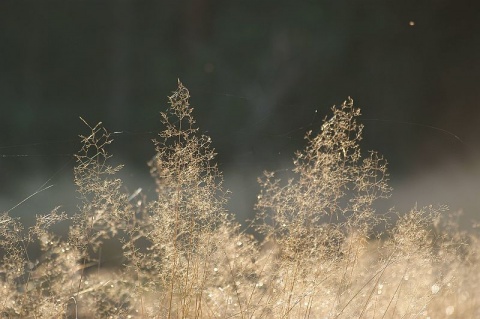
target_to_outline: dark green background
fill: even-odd
[[[480,67],[479,3],[473,0],[437,1],[218,1],[212,0],[184,1],[39,1],[0,1],[0,183],[0,211],[8,210],[44,184],[54,186],[33,197],[14,210],[16,214],[39,213],[61,203],[67,211],[73,211],[72,155],[79,148],[77,135],[87,132],[79,116],[94,124],[101,120],[109,130],[125,132],[115,135],[114,160],[126,164],[124,175],[129,193],[141,186],[145,192],[153,189],[145,163],[153,154],[152,138],[161,130],[158,112],[166,108],[167,96],[176,88],[177,77],[190,89],[199,126],[210,135],[219,154],[218,160],[225,173],[227,187],[233,190],[232,208],[243,216],[250,214],[257,190],[256,177],[265,169],[276,169],[289,163],[294,150],[304,147],[303,133],[309,129],[318,129],[329,108],[351,96],[362,110],[365,128],[364,149],[377,149],[389,159],[393,185],[399,184],[399,200],[409,205],[420,199],[448,201],[464,196],[456,206],[473,209],[479,204],[475,200],[480,194],[478,154],[480,132],[479,77]],[[444,191],[433,192],[442,183],[448,184]],[[411,194],[412,186],[426,184]]]

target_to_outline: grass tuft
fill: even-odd
[[[99,123],[93,126],[85,122],[87,134],[79,136],[83,145],[76,155],[75,182],[81,202],[77,211],[66,213],[57,208],[46,214],[37,216],[35,225],[27,229],[7,212],[0,215],[0,250],[2,257],[0,272],[0,317],[5,318],[338,318],[426,318],[455,316],[465,318],[478,317],[475,282],[479,264],[478,238],[456,228],[444,207],[415,207],[405,215],[375,211],[375,202],[390,197],[386,160],[376,152],[362,152],[360,147],[363,125],[359,123],[360,111],[350,98],[339,107],[333,107],[331,117],[325,119],[318,132],[306,132],[306,147],[295,154],[292,168],[281,172],[266,172],[259,180],[261,188],[255,208],[256,216],[251,227],[261,240],[244,232],[226,207],[229,193],[223,186],[223,177],[215,161],[216,154],[210,137],[201,133],[195,123],[188,90],[179,80],[177,89],[169,98],[169,108],[160,114],[163,129],[154,141],[156,154],[149,163],[151,174],[156,183],[157,196],[152,199],[126,193],[121,181],[116,175],[122,166],[111,166],[108,147],[113,141],[109,132]],[[121,247],[120,265],[114,269],[103,267],[102,249],[112,242]],[[60,223],[69,223],[68,235],[63,239],[50,229]],[[41,259],[32,259],[28,253],[35,246],[41,251]],[[467,280],[461,273],[469,273],[474,278]]]

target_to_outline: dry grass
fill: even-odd
[[[113,140],[101,124],[88,126],[88,134],[81,137],[83,146],[76,156],[75,180],[82,203],[77,212],[68,215],[57,208],[47,215],[39,215],[33,228],[24,229],[21,222],[5,213],[0,216],[0,247],[3,258],[0,271],[0,308],[2,318],[427,318],[459,317],[472,319],[478,316],[477,296],[478,239],[462,232],[446,222],[444,208],[415,208],[392,219],[393,211],[383,215],[373,209],[375,201],[389,196],[388,177],[385,160],[374,151],[363,155],[359,146],[363,126],[357,122],[360,112],[350,99],[338,108],[332,108],[333,116],[325,120],[318,134],[307,132],[307,148],[296,153],[293,168],[282,173],[266,172],[260,180],[261,189],[256,206],[257,216],[251,226],[265,239],[260,242],[241,231],[232,214],[226,211],[227,192],[222,185],[222,176],[215,162],[215,153],[209,137],[198,132],[190,107],[188,90],[180,83],[170,99],[170,107],[162,115],[163,130],[155,142],[156,154],[150,163],[151,173],[157,184],[157,199],[132,201],[115,175],[122,167],[110,167],[107,147]],[[123,249],[122,266],[108,271],[101,267],[101,249],[107,240],[119,243]],[[68,237],[63,240],[50,230],[54,224],[70,222]],[[28,256],[29,248],[36,245],[41,249],[42,259],[34,260]],[[379,232],[380,225],[390,224],[383,232]]]

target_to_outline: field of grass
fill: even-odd
[[[4,213],[0,215],[0,247],[2,258],[0,269],[0,318],[13,318],[479,318],[480,312],[478,238],[459,229],[455,222],[456,215],[443,207],[414,207],[408,212],[379,212],[374,210],[374,202],[389,197],[387,161],[376,152],[363,152],[360,148],[363,126],[360,122],[360,111],[350,99],[333,109],[317,132],[306,132],[306,147],[295,154],[293,168],[276,172],[266,172],[259,179],[261,188],[255,208],[256,216],[247,227],[239,225],[226,207],[230,193],[222,186],[222,174],[217,167],[211,139],[196,127],[189,100],[189,92],[179,81],[177,90],[169,97],[169,108],[161,113],[163,128],[155,142],[156,156],[148,163],[157,187],[157,197],[153,199],[137,194],[128,194],[116,174],[123,167],[111,166],[107,149],[112,140],[110,134],[100,123],[93,126],[85,122],[88,132],[80,137],[83,145],[76,155],[75,182],[82,203],[76,212],[63,212],[60,207],[45,215],[37,215],[35,226],[24,228],[22,221]],[[102,267],[102,247],[106,242],[115,243],[122,251],[119,266],[114,269]],[[51,229],[59,224],[68,226],[68,236],[60,236]],[[41,251],[41,259],[30,258],[28,252],[34,247]]]

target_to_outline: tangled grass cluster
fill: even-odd
[[[112,141],[110,134],[100,123],[89,127],[88,135],[81,136],[83,146],[76,156],[75,181],[82,203],[75,214],[66,214],[58,208],[45,215],[38,215],[34,226],[24,230],[21,222],[4,213],[0,216],[0,246],[2,258],[0,273],[0,317],[5,318],[411,318],[478,317],[478,293],[471,281],[455,275],[460,271],[478,275],[478,255],[475,249],[462,245],[469,242],[478,248],[477,239],[452,228],[442,207],[414,208],[406,214],[380,213],[373,209],[375,200],[388,197],[390,192],[385,160],[375,152],[363,155],[359,146],[363,126],[357,122],[360,112],[351,99],[332,109],[333,116],[325,120],[318,134],[306,133],[307,147],[295,154],[293,169],[283,173],[267,172],[259,180],[261,186],[252,227],[264,240],[260,241],[244,232],[226,207],[228,192],[222,187],[222,175],[214,161],[216,155],[210,137],[201,134],[196,126],[189,103],[189,92],[179,81],[177,90],[169,97],[170,107],[161,116],[164,128],[155,142],[156,154],[150,162],[151,174],[157,184],[157,198],[132,201],[116,174],[122,167],[110,165],[107,147]],[[123,250],[122,265],[114,270],[103,271],[100,251],[107,240],[117,242]],[[61,223],[70,223],[67,238],[55,234],[50,228]],[[29,248],[38,246],[43,256],[37,261],[29,257]],[[390,225],[382,232],[378,232],[382,225]]]

